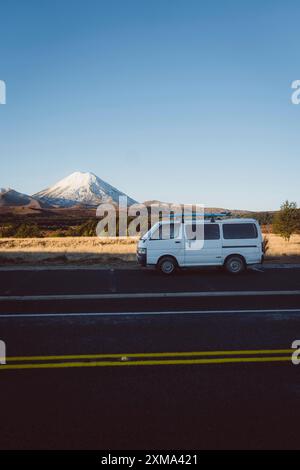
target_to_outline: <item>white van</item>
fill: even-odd
[[[167,221],[158,222],[139,240],[137,248],[137,261],[143,266],[156,266],[162,273],[170,275],[179,267],[224,266],[231,274],[238,274],[245,270],[248,265],[263,263],[264,251],[263,240],[259,223],[254,219],[233,218],[221,220],[215,219],[202,221],[202,239],[199,245],[199,240],[192,239],[190,235],[195,226],[195,222],[187,220],[183,222],[175,220],[171,223]],[[168,233],[167,238],[164,232]]]

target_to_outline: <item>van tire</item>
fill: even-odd
[[[177,266],[177,262],[176,261],[173,257],[169,256],[164,256],[158,261],[157,265],[157,269],[162,273],[165,275],[169,275],[173,274],[176,270]]]
[[[226,270],[231,274],[236,275],[237,275],[245,271],[246,265],[245,266],[245,261],[242,256],[236,255],[230,255],[226,260],[224,265]]]

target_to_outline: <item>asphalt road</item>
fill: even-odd
[[[236,277],[216,269],[182,271],[171,277],[166,277],[154,271],[140,269],[134,270],[109,270],[81,269],[0,271],[0,312],[38,313],[43,312],[127,312],[198,309],[249,308],[271,308],[275,306],[282,308],[298,307],[300,294],[300,269],[265,269],[260,270],[250,270],[240,276]],[[277,295],[285,291],[292,295]]]
[[[221,291],[251,290],[300,289],[300,268],[290,269],[274,269],[259,267],[258,270],[249,269],[246,273],[234,277],[221,269],[197,269],[182,270],[170,277],[162,275],[154,270],[138,269],[113,269],[109,270],[101,269],[80,269],[22,270],[0,270],[0,295],[59,294],[95,294],[109,292],[115,293],[120,292],[167,292],[190,291]]]
[[[300,418],[300,367],[291,363],[293,341],[300,338],[300,269],[251,271],[236,279],[217,271],[197,271],[182,273],[166,279],[153,272],[127,271],[0,271],[0,338],[6,342],[7,365],[0,365],[1,394],[0,449],[30,449],[37,448],[60,449],[148,449],[299,448],[298,425]],[[122,294],[133,293],[204,293],[204,297],[135,298],[80,300],[83,295]],[[3,296],[51,295],[51,299],[3,301]],[[77,296],[72,299],[57,300],[57,295]]]

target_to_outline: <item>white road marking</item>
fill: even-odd
[[[0,267],[0,272],[15,271],[55,271],[59,270],[72,271],[77,270],[75,271],[95,270],[104,271],[108,271],[111,269],[107,264],[106,266],[102,264],[97,265],[77,265],[44,265],[39,266],[25,265],[10,265]],[[255,265],[249,266],[249,270],[256,268],[256,266],[262,267],[263,271],[265,270],[280,269],[300,269],[300,263],[276,263],[268,262],[261,265]],[[134,264],[130,265],[122,265],[114,267],[113,269],[121,271],[128,271],[126,270],[134,271],[145,272],[147,268],[142,268]],[[198,268],[201,269],[206,269],[204,268]]]
[[[264,272],[264,269],[257,267],[252,267],[252,270],[259,272]]]
[[[90,265],[79,265],[71,264],[69,265],[38,265],[34,266],[30,265],[9,265],[0,267],[0,272],[6,272],[10,271],[15,272],[28,271],[32,272],[39,271],[61,271],[59,270],[68,271],[84,271],[88,270],[95,271],[93,270],[102,271],[108,271],[111,269],[109,265],[102,264],[96,265],[98,264]],[[122,271],[130,271],[134,270],[141,271],[140,267],[136,265],[131,266],[130,264],[126,266],[117,266],[113,268]]]
[[[114,316],[134,316],[157,315],[161,315],[204,314],[247,314],[251,313],[256,314],[283,314],[281,313],[290,314],[300,314],[300,309],[244,309],[240,310],[208,310],[166,311],[122,312],[101,312],[79,313],[37,313],[5,314],[0,314],[0,318],[12,319],[13,318],[25,318],[30,317],[34,318],[61,317],[85,317],[89,316],[91,317]]]
[[[276,291],[217,291],[185,292],[171,292],[121,293],[89,294],[62,294],[40,295],[24,295],[0,296],[0,302],[11,302],[20,301],[24,302],[29,301],[49,301],[53,300],[56,301],[89,300],[135,299],[170,298],[187,298],[210,297],[241,297],[248,296],[246,297],[261,296],[300,296],[300,290],[278,290]]]

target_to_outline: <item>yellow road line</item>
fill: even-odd
[[[129,358],[135,358],[142,357],[140,358],[155,357],[176,357],[199,356],[205,356],[248,355],[281,354],[290,354],[295,350],[291,349],[271,349],[267,350],[236,350],[214,351],[171,352],[143,353],[125,353],[103,354],[94,354],[72,355],[60,355],[38,356],[21,356],[7,357],[7,362],[17,362],[36,361],[59,360],[88,359],[95,359],[118,358],[124,357]]]
[[[206,364],[215,364],[238,363],[247,363],[270,362],[291,361],[291,357],[287,356],[274,356],[270,357],[260,357],[228,358],[198,359],[158,360],[113,362],[109,361],[81,362],[46,363],[26,364],[21,364],[1,365],[0,370],[32,369],[68,368],[85,367],[109,367],[113,366],[117,367],[128,366],[173,365],[183,365]]]

